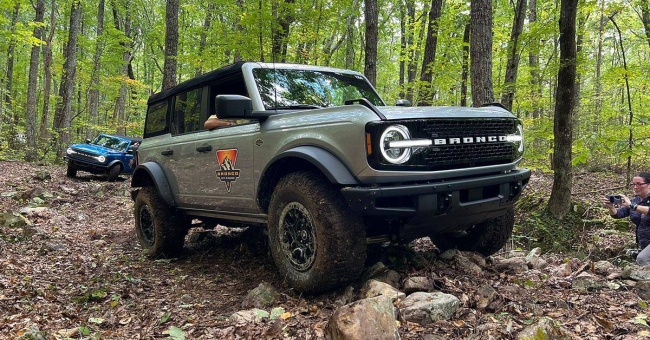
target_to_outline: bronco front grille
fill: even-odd
[[[520,155],[512,143],[504,140],[485,141],[475,142],[481,138],[504,136],[515,133],[517,126],[517,120],[508,118],[478,118],[464,119],[459,118],[455,119],[427,119],[396,122],[383,122],[376,124],[368,124],[367,131],[373,136],[374,150],[379,150],[379,137],[386,126],[396,124],[404,125],[409,129],[412,139],[428,139],[440,142],[431,146],[414,149],[413,155],[409,161],[403,164],[397,165],[386,162],[378,151],[368,156],[369,162],[373,168],[385,170],[404,170],[427,171],[454,169],[503,164],[515,161]]]

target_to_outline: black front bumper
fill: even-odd
[[[107,173],[110,167],[106,164],[101,164],[89,162],[85,160],[81,160],[73,158],[68,156],[64,156],[64,160],[75,168],[79,170],[89,172],[95,174],[100,174]]]
[[[531,174],[530,169],[517,169],[508,173],[494,174],[484,176],[443,181],[389,186],[387,185],[371,187],[347,187],[342,189],[342,193],[353,211],[361,215],[401,221],[400,236],[405,239],[411,239],[465,229],[480,222],[503,215],[512,207],[527,183]]]

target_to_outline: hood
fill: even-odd
[[[86,153],[98,155],[104,155],[114,153],[120,153],[122,152],[116,150],[97,145],[84,143],[82,144],[76,144],[70,145],[70,149],[71,148],[77,151],[82,151]]]
[[[451,107],[436,107],[434,106],[420,107],[386,106],[378,106],[377,109],[389,120],[412,119],[441,118],[514,118],[513,114],[503,108],[495,106],[489,106],[476,108],[474,107],[461,107],[457,106]]]

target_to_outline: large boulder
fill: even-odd
[[[382,295],[391,298],[393,302],[398,299],[403,299],[406,295],[402,292],[387,283],[386,283],[371,279],[365,283],[361,290],[361,297],[366,298],[370,298]]]
[[[440,292],[429,293],[421,292],[417,292],[408,296],[398,304],[401,316],[406,321],[422,324],[427,324],[441,320],[449,320],[453,316],[460,305],[460,300],[456,297],[452,295]]]
[[[330,318],[325,329],[325,339],[332,340],[361,340],[400,339],[399,333],[395,316],[395,310],[391,298],[384,296],[378,296],[373,298],[363,299],[341,307],[336,310]]]

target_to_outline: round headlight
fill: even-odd
[[[514,144],[517,148],[518,153],[522,154],[524,149],[523,132],[523,127],[521,123],[517,123],[517,129],[515,133],[506,136],[506,140]]]
[[[66,152],[68,155],[73,154],[75,153],[73,149],[71,148],[67,148]]]
[[[103,162],[107,161],[106,160],[105,156],[98,156],[97,159],[98,161],[103,163]]]
[[[401,164],[406,162],[410,159],[412,152],[410,147],[399,147],[389,148],[389,142],[396,141],[408,140],[411,138],[409,130],[405,126],[399,125],[393,125],[386,129],[381,136],[380,143],[380,148],[382,156],[389,162],[395,164]]]

